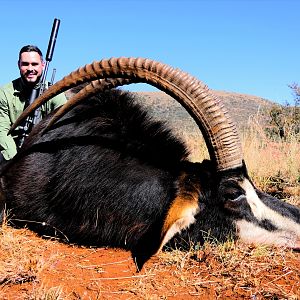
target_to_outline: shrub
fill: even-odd
[[[292,89],[294,96],[294,104],[287,103],[281,106],[277,105],[272,106],[268,114],[269,123],[266,127],[266,131],[267,135],[271,138],[278,139],[282,139],[288,142],[292,138],[296,138],[299,142],[300,138],[300,88],[298,84],[295,83],[288,86]]]

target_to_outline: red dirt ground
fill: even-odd
[[[97,248],[87,248],[64,244],[56,241],[42,239],[26,229],[13,229],[8,227],[5,231],[6,237],[11,237],[16,244],[13,255],[18,257],[19,269],[15,266],[5,246],[0,249],[0,254],[3,259],[0,269],[0,299],[6,300],[19,299],[43,299],[47,300],[70,299],[210,299],[300,299],[300,254],[289,251],[242,245],[216,246],[208,245],[203,249],[197,251],[183,252],[176,250],[162,253],[148,261],[141,272],[136,272],[136,268],[129,252],[117,249]]]

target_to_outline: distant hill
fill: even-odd
[[[274,102],[255,96],[230,92],[220,91],[212,91],[221,100],[240,130],[248,127],[248,121],[253,117],[276,104]],[[181,122],[190,117],[183,107],[171,97],[163,92],[136,92],[141,99],[141,104],[146,105],[155,118],[164,119],[168,120],[168,122],[174,123]]]
[[[182,139],[190,148],[192,160],[198,160],[199,156],[203,157],[203,153],[199,153],[199,141],[203,140],[200,132],[193,119],[181,105],[171,97],[163,92],[135,92],[141,100],[140,103],[148,108],[148,110],[155,119],[166,121],[167,125],[175,131],[176,135]],[[223,91],[213,91],[217,97],[221,99],[237,126],[239,131],[241,132],[249,127],[250,120],[276,104],[274,102],[255,96]]]
[[[260,114],[264,111],[269,109],[276,104],[272,101],[255,96],[237,93],[221,91],[213,91],[223,102],[225,106],[236,123],[239,129],[243,129],[248,127],[250,119]]]

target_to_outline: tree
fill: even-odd
[[[269,124],[266,129],[267,133],[270,137],[273,137],[282,139],[287,140],[292,137],[296,137],[300,141],[300,87],[296,82],[288,86],[292,89],[293,95],[293,104],[287,103],[283,106],[275,105],[270,109],[269,114],[270,119]]]

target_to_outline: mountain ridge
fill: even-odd
[[[191,154],[189,159],[193,161],[198,161],[203,159],[203,150],[199,145],[203,142],[203,137],[196,123],[183,106],[166,93],[159,91],[153,92],[133,92],[138,96],[138,101],[141,105],[146,107],[148,112],[156,120],[164,121],[168,127],[172,130],[174,134],[186,144]],[[279,105],[274,102],[260,97],[238,93],[212,90],[216,97],[223,103],[225,108],[236,125],[240,135],[251,126],[251,121],[255,118],[260,120],[262,127],[267,120],[267,114],[262,114],[275,105]],[[208,157],[207,152],[204,156]]]
[[[226,91],[212,90],[216,97],[220,99],[226,109],[228,110],[229,114],[236,124],[240,131],[248,127],[248,121],[252,118],[276,105],[280,105],[272,101],[258,96]],[[155,92],[133,92],[143,99],[142,106],[144,103],[157,118],[161,114],[159,113],[164,111],[167,115],[171,114],[176,114],[176,112],[181,115],[184,108],[176,101],[170,96],[163,92],[159,91]]]

